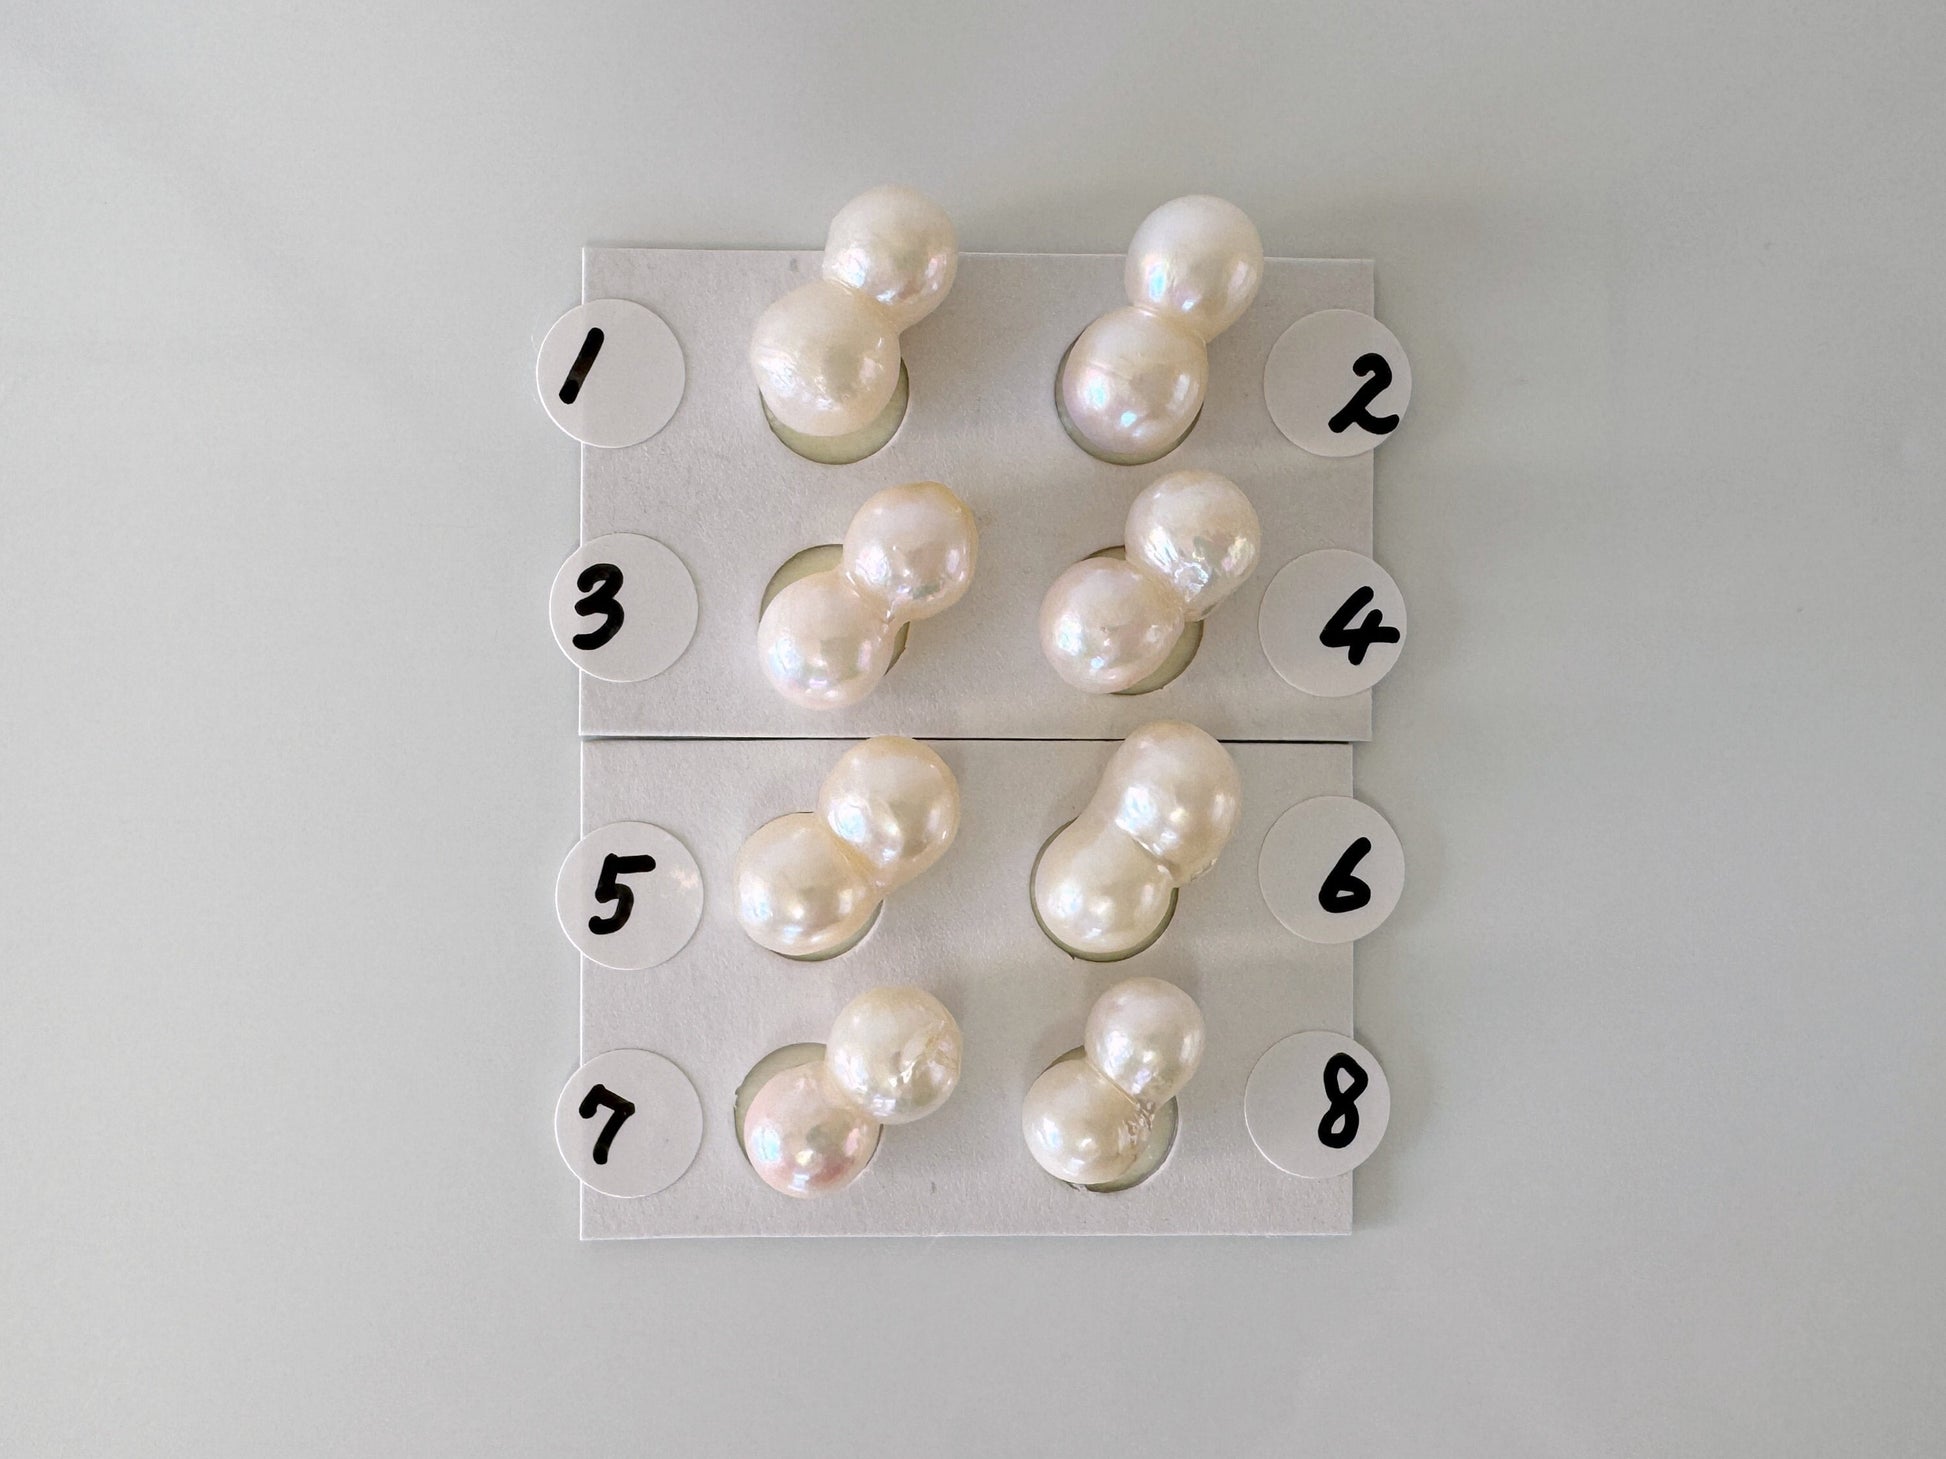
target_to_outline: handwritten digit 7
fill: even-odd
[[[622,1124],[636,1112],[636,1105],[610,1091],[598,1082],[585,1095],[579,1106],[579,1115],[584,1120],[593,1118],[598,1109],[605,1106],[613,1113],[598,1134],[592,1150],[592,1161],[597,1165],[605,1165],[612,1141]]]

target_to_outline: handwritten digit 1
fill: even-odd
[[[1393,384],[1393,372],[1384,355],[1373,352],[1360,356],[1351,367],[1356,376],[1372,376],[1327,423],[1332,433],[1341,434],[1355,425],[1372,434],[1381,435],[1390,433],[1399,423],[1399,415],[1375,416],[1369,413],[1368,405]]]
[[[603,330],[598,327],[591,327],[559,391],[559,398],[564,405],[574,403],[591,368],[602,347],[605,337]]]
[[[1341,1052],[1330,1057],[1323,1069],[1323,1084],[1327,1099],[1327,1109],[1317,1128],[1318,1141],[1328,1149],[1344,1149],[1356,1139],[1359,1126],[1359,1114],[1355,1102],[1368,1086],[1369,1077],[1364,1069],[1351,1057]],[[1349,1079],[1341,1086],[1338,1081],[1347,1074]]]
[[[591,1153],[593,1164],[605,1166],[613,1139],[623,1123],[637,1111],[634,1103],[614,1093],[598,1082],[585,1095],[579,1106],[579,1116],[584,1120],[593,1118],[599,1108],[606,1107],[612,1114],[598,1134]]]

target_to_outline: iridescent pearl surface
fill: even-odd
[[[957,1022],[941,1002],[921,989],[907,987],[874,988],[852,1000],[838,1015],[826,1044],[825,1063],[830,1080],[848,1101],[883,1123],[900,1124],[919,1119],[939,1108],[954,1091],[960,1075],[963,1039]]]
[[[1094,557],[1068,568],[1049,589],[1041,607],[1039,627],[1043,656],[1067,683],[1088,693],[1114,693],[1139,685],[1169,658],[1188,623],[1202,619],[1253,573],[1260,550],[1261,528],[1249,499],[1229,479],[1210,471],[1180,471],[1164,476],[1137,495],[1126,518],[1124,558]]]
[[[1095,1184],[1115,1180],[1132,1166],[1150,1136],[1151,1118],[1145,1110],[1085,1059],[1069,1059],[1052,1065],[1037,1078],[1023,1101],[1021,1125],[1027,1147],[1038,1164],[1055,1178],[1074,1184]]]
[[[1170,892],[1210,870],[1234,830],[1240,811],[1241,783],[1228,752],[1204,731],[1179,721],[1159,721],[1138,729],[1112,754],[1087,808],[1045,847],[1032,879],[1032,898],[1043,927],[1058,944],[1080,956],[1106,961],[1138,951],[1155,936],[1169,915]]]
[[[882,893],[903,884],[933,865],[951,845],[960,823],[960,795],[956,780],[943,760],[927,746],[903,737],[874,737],[846,751],[823,782],[819,796],[819,814],[827,827],[856,854]]]
[[[804,708],[835,709],[856,704],[874,689],[891,664],[901,624],[937,615],[960,600],[969,588],[977,561],[977,528],[970,511],[947,487],[933,481],[890,487],[867,499],[848,524],[839,566],[789,583],[764,609],[758,628],[758,661],[768,681],[783,697]]]
[[[778,299],[760,317],[753,332],[748,359],[763,398],[773,415],[789,429],[818,438],[849,435],[870,425],[893,399],[900,371],[899,333],[935,309],[950,288],[958,266],[952,224],[938,206],[909,188],[883,185],[854,198],[833,217],[818,279]]]
[[[1058,383],[1061,406],[1071,430],[1102,460],[1132,463],[1153,460],[1170,450],[1194,424],[1209,384],[1205,344],[1237,320],[1254,297],[1264,272],[1261,239],[1245,214],[1221,199],[1199,195],[1175,199],[1152,212],[1137,228],[1123,270],[1128,307],[1107,313],[1084,330],[1071,348]]]
[[[772,1077],[753,1098],[744,1119],[743,1142],[751,1166],[766,1184],[789,1197],[810,1198],[828,1195],[847,1186],[863,1172],[876,1151],[881,1125],[863,1110],[845,1100],[820,1061],[784,1070]]]
[[[733,872],[735,904],[739,922],[752,940],[768,950],[790,957],[813,957],[838,947],[864,930],[882,897],[861,860],[815,815],[801,811],[776,818],[756,830],[740,848]]]
[[[1126,980],[1108,989],[1093,1005],[1086,1022],[1083,1045],[1086,1059],[1128,1096],[1152,1109],[1174,1097],[1189,1082],[1199,1067],[1205,1044],[1205,1022],[1195,1001],[1179,988],[1161,979],[1146,977]]]

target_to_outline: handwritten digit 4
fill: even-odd
[[[1368,1086],[1369,1078],[1363,1067],[1348,1055],[1341,1052],[1333,1055],[1323,1068],[1323,1084],[1327,1100],[1327,1109],[1318,1126],[1318,1141],[1328,1149],[1344,1149],[1356,1139],[1359,1126],[1359,1114],[1355,1102]],[[1349,1079],[1340,1086],[1339,1079],[1347,1074]]]
[[[1352,365],[1353,375],[1372,377],[1327,423],[1332,434],[1341,434],[1355,425],[1374,435],[1388,435],[1399,423],[1399,415],[1374,416],[1368,410],[1369,405],[1393,383],[1392,367],[1383,355],[1373,352],[1360,356]]]
[[[613,1093],[598,1082],[585,1095],[579,1106],[579,1115],[583,1120],[592,1119],[600,1108],[607,1107],[612,1113],[598,1134],[591,1153],[594,1165],[605,1165],[612,1142],[619,1129],[637,1111],[634,1103]]]
[[[1378,643],[1399,643],[1402,637],[1400,629],[1384,625],[1382,610],[1374,607],[1361,623],[1354,625],[1352,620],[1375,598],[1374,588],[1361,585],[1337,610],[1320,633],[1318,641],[1325,648],[1346,650],[1349,663],[1354,666],[1361,665],[1371,645]]]

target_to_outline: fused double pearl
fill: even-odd
[[[951,288],[959,262],[953,227],[943,208],[910,188],[889,185],[872,188],[844,205],[830,225],[819,278],[779,298],[758,318],[748,356],[760,391],[772,414],[787,428],[811,436],[836,437],[862,430],[880,416],[897,389],[901,365],[899,334],[933,312]]]
[[[869,498],[853,517],[845,533],[840,565],[787,584],[762,612],[758,633],[759,663],[772,686],[795,705],[833,710],[858,703],[879,683],[895,655],[898,631],[906,623],[932,617],[957,603],[971,584],[977,560],[978,530],[971,511],[947,487],[934,481],[888,487]]]
[[[1033,874],[1032,897],[1040,922],[1052,939],[1076,956],[1104,961],[1131,955],[1152,941],[1169,919],[1175,891],[1211,869],[1234,830],[1240,813],[1241,782],[1234,763],[1221,744],[1198,727],[1178,721],[1158,721],[1136,730],[1114,751],[1083,813],[1048,843]]]
[[[1093,454],[1111,462],[1134,464],[1156,459],[1175,446],[1194,423],[1208,388],[1207,343],[1236,321],[1254,298],[1263,274],[1263,248],[1255,226],[1239,208],[1214,196],[1192,195],[1157,207],[1138,227],[1125,263],[1124,285],[1129,304],[1095,319],[1072,345],[1058,381],[1058,397],[1069,427]]]
[[[1033,1158],[1054,1177],[1074,1184],[1093,1185],[1116,1180],[1132,1168],[1150,1142],[1156,1112],[1186,1086],[1200,1065],[1205,1041],[1205,1023],[1195,1002],[1178,987],[1156,978],[1129,979],[1108,989],[1093,1006],[1086,1021],[1082,1057],[1052,1064],[1032,1085],[1022,1107],[1022,1131]]]
[[[1202,620],[1254,572],[1261,548],[1261,526],[1248,497],[1229,479],[1211,471],[1185,470],[1162,477],[1136,496],[1126,520],[1124,557],[1095,556],[1071,566],[1055,581],[1043,601],[1039,622],[1042,653],[1065,681],[1088,693],[1114,693],[1136,686],[1165,663],[1189,623]]]
[[[751,1165],[767,1185],[788,1196],[811,1199],[846,1187],[865,1169],[877,1147],[882,1125],[908,1123],[934,1112],[950,1097],[960,1077],[963,1035],[950,1012],[932,995],[912,987],[880,987],[867,991],[845,1006],[834,1024],[821,1059],[774,1074],[753,1097],[743,1120],[743,1144]]]
[[[746,933],[760,946],[788,957],[815,957],[840,948],[863,932],[888,893],[932,866],[951,845],[959,825],[960,797],[957,781],[943,760],[930,748],[907,738],[880,736],[856,744],[842,755],[820,787],[817,811],[786,814],[760,827],[740,847],[733,874],[736,914]]]

